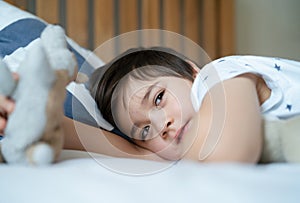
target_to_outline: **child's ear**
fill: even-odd
[[[189,63],[189,66],[190,64],[193,69],[193,78],[195,79],[197,75],[200,71],[200,69],[196,64],[189,60],[186,60],[187,63]]]

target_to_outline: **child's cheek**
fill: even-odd
[[[180,100],[180,98],[179,98],[174,95],[169,95],[169,96],[166,102],[165,109],[169,112],[170,112],[171,115],[176,116],[180,116],[182,115],[183,105],[183,104]]]
[[[148,143],[148,149],[162,157],[169,160],[177,160],[183,154],[181,154],[179,149],[178,146],[174,145],[174,143],[172,142],[167,142],[162,139],[158,138],[155,139],[157,140],[148,141],[152,144]]]

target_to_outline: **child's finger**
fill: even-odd
[[[0,96],[0,110],[2,108],[3,110],[6,102],[6,100],[7,98],[1,95]]]
[[[3,134],[3,132],[6,126],[6,120],[5,119],[0,117],[0,134]]]
[[[3,119],[7,119],[8,117],[8,115],[6,111],[0,108],[0,118]]]
[[[13,74],[12,72],[12,75],[14,79],[15,80],[17,80],[15,81],[19,80],[19,74],[18,74],[14,72]]]
[[[4,109],[4,111],[8,112],[6,113],[11,113],[14,109],[14,102],[5,97],[0,95],[0,109]]]

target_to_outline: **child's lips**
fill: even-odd
[[[175,138],[177,142],[177,144],[180,143],[181,140],[183,136],[187,130],[188,128],[188,123],[190,122],[188,122],[178,130],[176,134]]]

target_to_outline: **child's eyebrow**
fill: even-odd
[[[148,87],[148,88],[142,100],[141,104],[143,104],[148,100],[151,93],[155,86],[158,86],[156,85],[160,82],[157,82],[155,83]]]

